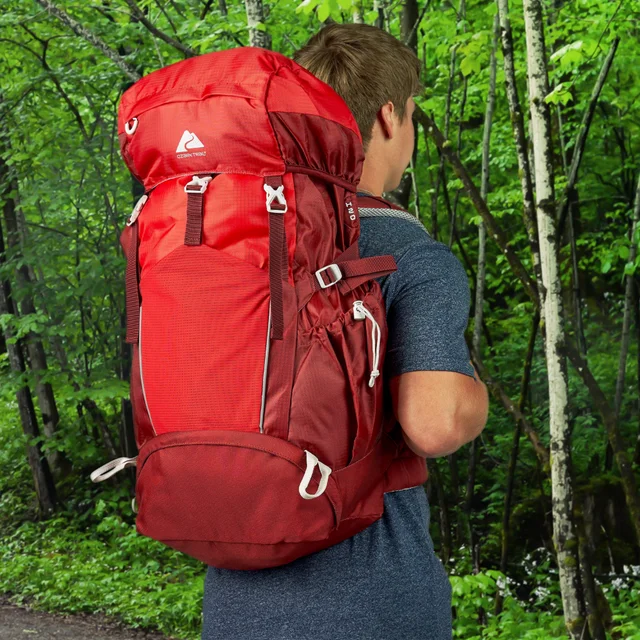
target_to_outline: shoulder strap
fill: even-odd
[[[403,208],[381,197],[369,195],[369,194],[358,193],[357,196],[358,208],[383,208],[387,209],[389,208],[404,211]]]
[[[358,194],[357,201],[359,213],[360,217],[378,217],[399,218],[407,220],[420,227],[424,232],[428,234],[428,230],[420,220],[403,208],[380,197],[362,194]]]

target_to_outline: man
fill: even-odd
[[[205,582],[203,640],[444,640],[451,637],[451,592],[447,576],[434,551],[429,532],[429,508],[423,486],[385,493],[383,517],[353,538],[284,566],[260,571],[227,571],[210,567]],[[485,385],[475,376],[464,338],[470,306],[469,287],[463,267],[446,246],[433,240],[419,222],[408,213],[392,209],[362,207],[359,245],[361,256],[394,254],[399,270],[380,280],[387,310],[389,333],[385,365],[394,411],[409,449],[423,458],[448,455],[479,435],[487,419],[488,401]],[[295,60],[338,92],[354,114],[363,138],[365,158],[359,190],[375,197],[396,188],[411,158],[414,144],[413,97],[420,89],[418,60],[412,51],[384,31],[366,25],[338,24],[326,27],[295,55]]]

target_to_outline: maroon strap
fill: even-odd
[[[363,195],[357,194],[357,203],[359,208],[389,208],[397,210],[407,211],[401,207],[381,197],[369,195]]]
[[[138,224],[136,219],[133,225],[127,225],[122,233],[121,243],[126,255],[125,289],[126,293],[126,313],[127,321],[126,342],[130,344],[136,344],[138,340],[140,309],[139,282],[138,271]]]
[[[286,235],[284,221],[285,206],[275,201],[270,204],[269,221],[269,274],[271,309],[271,339],[276,340],[283,340],[284,320],[282,280],[287,274],[288,263],[286,245]],[[265,184],[275,189],[283,185],[281,176],[265,177]]]
[[[343,294],[354,289],[367,281],[387,275],[397,270],[397,265],[395,259],[392,255],[373,256],[364,258],[350,258],[358,253],[353,248],[357,246],[357,242],[336,258],[335,264],[339,267],[342,274],[342,279],[338,281],[336,285]],[[309,273],[297,282],[296,287],[298,302],[298,310],[302,309],[307,303],[314,293],[322,289],[315,273]],[[327,270],[320,275],[326,283],[330,282],[333,277],[331,271]]]
[[[187,215],[184,245],[196,246],[201,244],[202,232],[202,219],[204,194],[189,192],[187,195]]]
[[[201,176],[194,176],[192,180],[184,187],[187,194],[187,213],[184,244],[190,246],[197,246],[201,244],[202,240],[202,227],[204,198],[204,194],[208,187],[210,182],[215,178],[217,174],[208,174]]]

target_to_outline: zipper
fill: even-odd
[[[139,365],[140,380],[144,402],[145,406],[154,435],[157,436],[155,428],[149,408],[145,390],[143,374],[142,355],[142,306],[141,304],[139,315],[140,316],[139,321],[138,353]]]
[[[264,433],[264,419],[266,399],[268,366],[270,349],[271,314],[271,304],[269,307],[269,312],[267,332],[264,364],[263,373],[261,407],[259,427],[260,433]]]

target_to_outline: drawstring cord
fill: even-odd
[[[369,387],[373,387],[376,379],[380,374],[379,369],[378,371],[381,340],[381,334],[380,327],[371,313],[364,305],[363,301],[357,300],[353,302],[354,314],[354,319],[358,320],[369,319],[372,324],[372,329],[371,333],[373,357],[373,368],[370,375],[369,383]]]

